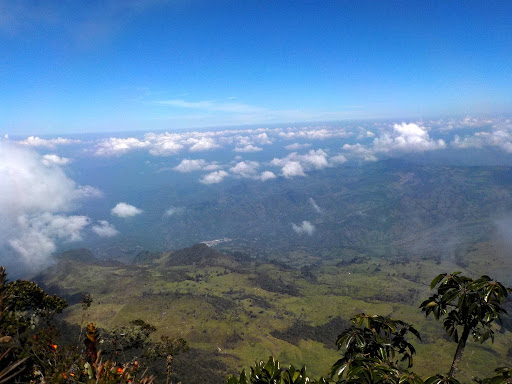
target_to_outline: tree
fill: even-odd
[[[2,313],[3,318],[0,327],[0,332],[6,335],[25,337],[24,333],[36,327],[50,327],[53,319],[56,314],[62,312],[67,306],[66,300],[56,295],[49,295],[40,287],[35,282],[24,280],[18,280],[4,284],[4,291],[2,301],[3,310]]]
[[[307,376],[305,365],[299,370],[292,366],[285,368],[281,367],[280,362],[271,357],[266,363],[263,361],[258,361],[251,367],[249,372],[242,370],[239,377],[231,376],[226,379],[226,384],[326,384],[328,380],[321,378],[317,381]]]
[[[362,313],[352,319],[353,325],[338,336],[336,343],[339,349],[344,351],[343,357],[333,364],[330,377],[337,378],[337,383],[404,383],[418,384],[424,382],[415,374],[407,370],[412,367],[415,349],[406,337],[409,332],[421,340],[418,331],[408,323],[388,317],[375,315],[374,316]]]
[[[505,309],[501,306],[511,289],[505,287],[500,283],[493,280],[488,276],[483,276],[475,280],[456,272],[449,274],[441,274],[433,279],[430,288],[434,289],[437,285],[437,291],[419,306],[427,316],[431,314],[438,320],[444,317],[444,327],[448,334],[458,344],[448,377],[454,378],[460,362],[470,333],[476,341],[483,342],[490,338],[494,342],[494,333],[492,326],[495,320],[501,321],[501,315],[506,313]]]

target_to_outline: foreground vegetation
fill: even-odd
[[[421,308],[428,315],[432,312],[436,319],[445,318],[444,325],[446,331],[458,345],[449,373],[432,375],[424,380],[410,369],[413,367],[413,356],[416,352],[414,347],[408,340],[408,334],[413,334],[417,339],[421,339],[419,332],[413,327],[405,322],[387,317],[361,314],[353,317],[353,325],[338,336],[336,343],[344,356],[332,365],[329,379],[322,378],[315,380],[307,376],[305,365],[299,370],[292,366],[287,369],[282,369],[279,363],[271,357],[266,364],[262,361],[256,363],[247,374],[244,369],[238,378],[233,376],[227,379],[226,384],[274,383],[289,384],[298,384],[313,383],[324,384],[328,382],[344,383],[437,384],[444,383],[459,384],[455,377],[461,361],[466,342],[471,332],[475,341],[483,342],[489,338],[494,339],[493,321],[501,321],[501,314],[506,313],[502,305],[510,290],[487,276],[474,280],[457,272],[452,274],[441,274],[432,281],[431,288],[439,285],[436,293],[422,303]],[[500,367],[495,370],[495,376],[475,380],[480,383],[510,383],[512,370],[507,367]],[[463,335],[458,336],[461,330]]]
[[[93,322],[103,331],[130,326],[132,320],[143,319],[157,328],[149,337],[157,342],[161,336],[186,339],[190,350],[173,358],[173,379],[186,384],[222,382],[227,375],[252,364],[255,358],[273,356],[278,360],[297,366],[307,364],[309,374],[318,377],[325,374],[339,357],[335,341],[340,332],[351,325],[350,318],[359,313],[371,313],[402,320],[415,326],[422,336],[422,342],[412,341],[416,349],[414,371],[422,377],[430,377],[432,365],[442,372],[448,372],[457,346],[444,332],[442,323],[421,313],[417,307],[429,296],[431,277],[449,270],[461,270],[466,276],[479,276],[483,270],[502,281],[509,277],[511,260],[497,252],[498,248],[487,243],[479,243],[457,251],[456,257],[424,259],[407,258],[401,255],[379,258],[349,249],[328,259],[299,250],[283,263],[238,253],[225,253],[200,245],[174,252],[154,253],[142,252],[131,265],[95,259],[90,252],[84,250],[64,253],[56,265],[34,278],[41,287],[66,299],[69,305],[57,318],[79,327],[83,320],[82,295],[90,293],[94,299],[87,311],[86,321]],[[485,377],[492,374],[494,367],[510,365],[512,361],[512,322],[505,317],[503,326],[498,328],[502,335],[492,344],[467,342],[464,369],[457,377],[463,382],[471,382],[473,377]]]
[[[20,280],[8,283],[3,268],[0,272],[1,337],[0,382],[47,382],[150,383],[156,380],[174,382],[179,379],[173,376],[173,359],[190,348],[184,339],[162,335],[158,341],[149,337],[158,329],[142,319],[131,320],[128,325],[100,333],[92,322],[85,328],[84,320],[88,317],[92,301],[89,295],[82,296],[80,326],[70,327],[55,320],[55,315],[63,311],[68,303],[57,295],[50,296],[34,282]],[[236,377],[232,376],[227,379],[227,384],[332,382],[341,383],[426,383],[457,382],[458,367],[469,335],[476,341],[493,340],[497,329],[495,324],[505,312],[503,304],[509,290],[486,276],[473,280],[459,273],[438,275],[430,286],[438,290],[420,305],[426,316],[433,314],[436,319],[444,319],[443,325],[448,334],[458,345],[451,368],[447,374],[430,375],[425,381],[412,369],[416,349],[409,335],[419,340],[421,335],[416,328],[404,321],[385,316],[358,315],[353,318],[352,325],[338,335],[336,345],[343,355],[332,366],[328,377],[313,381],[304,367],[297,369],[291,366],[285,370],[272,356],[267,362],[260,361],[249,371],[244,370]],[[480,381],[486,383],[510,382],[509,368],[497,369],[495,376]],[[430,365],[429,370],[443,372],[443,368]],[[284,289],[293,290],[285,285]]]

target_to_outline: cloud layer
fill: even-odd
[[[0,246],[8,257],[14,253],[18,254],[23,262],[35,268],[46,263],[60,242],[72,242],[81,240],[83,230],[90,224],[90,220],[85,216],[66,214],[77,207],[83,199],[100,196],[101,192],[90,186],[79,186],[65,174],[60,165],[67,162],[55,155],[41,156],[29,149],[7,142],[0,142],[0,210],[2,217],[0,221]]]

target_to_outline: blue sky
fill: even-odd
[[[473,114],[508,114],[512,107],[512,26],[510,18],[512,3],[505,1],[486,2],[414,1],[141,1],[0,1],[0,134],[43,134],[139,130],[174,130],[194,127],[378,118],[425,117]]]

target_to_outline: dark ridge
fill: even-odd
[[[139,264],[143,264],[150,263],[154,260],[161,256],[161,253],[157,252],[153,252],[145,250],[144,250],[140,252],[133,258],[132,263],[137,265]]]
[[[216,352],[209,352],[191,348],[188,352],[175,356],[172,363],[172,370],[171,381],[175,383],[181,382],[183,384],[195,384],[199,383],[206,384],[215,384],[224,383],[226,376],[230,373],[227,365],[219,359],[225,359],[227,355]]]
[[[100,259],[96,258],[90,250],[85,248],[78,249],[74,249],[62,252],[54,256],[56,260],[71,260],[78,261],[86,263],[95,263],[100,261]]]
[[[205,265],[215,265],[215,261],[220,258],[224,258],[229,257],[222,253],[210,247],[205,244],[201,243],[202,244],[196,244],[190,247],[179,250],[172,253],[169,257],[167,262],[167,266],[190,265],[196,264]]]
[[[265,291],[270,292],[290,295],[291,296],[301,296],[299,289],[293,284],[288,284],[280,277],[276,279],[271,278],[265,274],[259,272],[256,277],[249,279],[256,284]]]
[[[32,280],[36,283],[47,293],[51,295],[56,295],[66,300],[66,301],[70,306],[81,302],[83,298],[86,293],[84,292],[70,293],[56,285],[46,285],[43,281],[44,277],[40,274],[36,276]]]
[[[59,263],[69,261],[75,261],[92,265],[111,267],[121,266],[125,266],[127,265],[117,260],[109,259],[100,259],[93,255],[93,253],[89,249],[83,248],[78,249],[74,249],[62,252],[54,256],[55,260]]]
[[[327,323],[317,326],[313,326],[309,325],[302,320],[296,320],[291,327],[284,331],[275,330],[270,332],[272,336],[298,346],[299,340],[314,340],[323,343],[328,348],[336,349],[335,344],[337,337],[342,331],[350,326],[350,322],[339,317],[337,317],[332,319]]]

